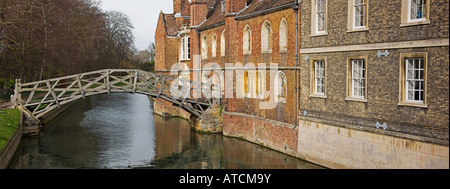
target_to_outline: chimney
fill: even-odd
[[[191,26],[197,26],[205,20],[206,20],[208,10],[207,9],[207,1],[205,0],[191,0]]]
[[[182,0],[173,0],[173,12],[174,14],[179,13],[181,13],[182,5]]]
[[[246,7],[246,5],[250,4],[253,1],[251,0],[226,0],[226,1],[228,5],[227,13],[236,13],[240,11]]]

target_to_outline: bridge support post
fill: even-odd
[[[221,105],[214,105],[210,110],[203,115],[201,119],[195,115],[191,115],[190,120],[190,125],[192,130],[203,133],[222,133],[223,131],[223,120],[222,113],[223,109]]]
[[[21,127],[22,125],[23,131],[23,135],[28,136],[38,136],[40,133],[41,126],[41,122],[33,116],[31,115],[26,111],[21,108],[23,107],[18,107],[19,111],[21,111],[20,122]]]

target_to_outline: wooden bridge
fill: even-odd
[[[118,69],[107,69],[46,80],[27,83],[20,83],[20,79],[16,81],[15,94],[12,101],[12,105],[23,110],[36,119],[38,119],[53,110],[73,101],[94,95],[114,93],[136,93],[150,96],[154,98],[166,100],[196,116],[201,119],[202,115],[206,113],[211,107],[219,102],[217,99],[209,98],[194,98],[193,84],[190,80],[184,81],[179,78],[138,70]],[[182,85],[177,83],[191,82],[189,91],[189,95],[184,94],[179,96],[190,96],[187,98],[183,97],[177,98],[173,96],[170,90],[172,83],[177,79],[178,82],[174,83],[178,88]]]

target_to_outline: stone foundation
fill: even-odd
[[[161,116],[166,118],[175,117],[179,117],[184,119],[189,120],[191,115],[186,111],[178,107],[174,106],[173,105],[173,104],[167,101],[160,99],[152,99],[154,103],[153,108],[154,113]]]
[[[195,131],[207,133],[222,133],[223,131],[223,121],[222,112],[221,114],[222,109],[220,106],[216,105],[210,109],[201,119],[201,120],[195,116],[191,116],[190,121],[191,129]]]
[[[298,156],[309,161],[332,168],[376,169],[449,169],[449,147],[444,145],[433,144],[410,139],[372,132],[323,124],[304,120],[300,120],[299,124],[298,141]]]
[[[426,142],[417,138],[417,137],[399,133],[382,133],[386,131],[366,130],[350,127],[335,126],[307,120],[300,120],[298,128],[292,125],[242,113],[224,112],[223,117],[224,122],[223,133],[226,136],[241,138],[296,157],[330,168],[339,169],[449,169],[449,145]]]

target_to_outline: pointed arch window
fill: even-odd
[[[261,34],[261,47],[263,52],[271,52],[272,48],[271,42],[272,30],[271,24],[267,21],[265,21],[262,27]]]
[[[249,72],[247,71],[245,71],[244,74],[243,86],[244,90],[243,89],[244,93],[244,96],[249,96],[249,90],[250,92],[249,87],[250,89],[249,82]]]
[[[275,81],[275,102],[286,102],[287,92],[287,78],[285,74],[281,71],[279,71],[276,76]]]
[[[256,83],[256,96],[261,98],[263,95],[263,77],[261,72],[259,71],[257,71],[256,74],[256,81],[255,79]]]
[[[224,30],[221,35],[221,56],[224,57],[225,55],[225,30]]]
[[[284,52],[287,51],[288,37],[288,27],[287,23],[285,19],[282,19],[281,23],[280,24],[279,38],[280,40],[280,51]]]
[[[244,29],[243,36],[243,50],[244,54],[249,54],[251,53],[252,41],[251,29],[250,26],[247,25]]]
[[[201,53],[202,59],[207,59],[208,48],[207,47],[207,36],[205,35],[203,35],[201,45]]]
[[[213,35],[212,40],[212,57],[215,58],[217,54],[217,40],[216,35]]]

